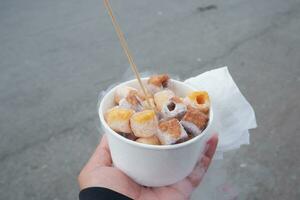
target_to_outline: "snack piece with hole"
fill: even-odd
[[[168,87],[169,77],[167,74],[162,74],[158,75],[155,75],[150,77],[147,82],[147,87],[148,91],[152,94],[154,94],[159,91],[163,90],[163,89]]]
[[[154,101],[156,105],[157,110],[160,112],[161,112],[162,108],[169,103],[170,99],[175,96],[175,94],[172,90],[166,89],[164,90],[163,90],[154,94]]]
[[[156,134],[157,133],[158,121],[155,112],[152,110],[144,110],[144,111],[133,114],[130,119],[130,124],[133,132],[136,137],[150,137]]]
[[[160,145],[160,142],[158,138],[156,138],[158,137],[154,135],[154,136],[143,138],[142,137],[137,139],[136,142],[147,144],[156,145]]]
[[[159,127],[157,135],[161,143],[161,144],[168,145],[176,143],[177,141],[188,137],[188,135],[180,123],[176,118],[173,118],[168,120],[162,121],[159,123]]]
[[[175,96],[170,99],[169,98],[169,102],[164,104],[161,111],[162,117],[162,118],[166,119],[173,118],[177,118],[178,120],[182,120],[181,119],[185,113],[187,109],[187,107],[179,97]]]
[[[206,128],[209,118],[203,113],[198,109],[190,107],[180,122],[187,132],[196,136],[202,133],[202,131]]]
[[[184,103],[187,105],[198,109],[202,112],[206,114],[210,113],[209,112],[210,105],[210,101],[208,93],[205,91],[195,91],[191,93],[185,98],[184,99]]]
[[[130,125],[130,119],[134,113],[134,110],[130,109],[122,108],[118,107],[114,107],[106,112],[104,117],[107,123],[110,128],[117,132],[128,133],[132,133]]]

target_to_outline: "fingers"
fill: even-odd
[[[175,189],[187,198],[191,195],[192,191],[199,185],[206,171],[205,168],[207,169],[207,167],[203,165],[206,163],[206,166],[209,162],[207,157],[205,157],[205,160],[198,161],[198,162],[189,176],[182,180],[170,186],[170,187]]]
[[[207,143],[208,147],[208,148],[205,153],[204,155],[211,159],[212,159],[213,156],[216,150],[218,142],[218,134],[214,134],[208,141]]]
[[[191,184],[193,188],[197,187],[201,181],[204,176],[205,173],[207,169],[210,162],[210,161],[207,157],[203,157],[196,165],[192,172],[191,173],[187,178],[187,179]]]
[[[189,178],[186,178],[170,186],[172,188],[173,188],[183,195],[187,200],[188,198],[191,194],[194,188],[195,187],[191,184],[190,180],[187,179]]]
[[[180,182],[173,185],[179,190],[188,191],[188,192],[199,185],[203,178],[210,164],[217,147],[218,141],[218,136],[219,135],[215,134],[208,140],[207,145],[207,150],[205,151],[203,156],[200,161],[199,160],[195,167],[191,173],[187,178]],[[187,183],[188,183],[192,186],[190,187],[188,187]]]
[[[112,161],[110,152],[108,144],[107,137],[108,136],[104,135],[103,136],[100,143],[97,147],[95,151],[86,165],[85,169],[86,168],[93,168],[101,166],[110,166],[112,165]]]
[[[95,156],[97,156],[99,160],[99,164],[103,166],[111,166],[112,164],[112,160],[108,144],[108,142],[106,134],[102,137],[102,139],[100,143],[100,147],[99,154]]]

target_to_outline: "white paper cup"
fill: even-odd
[[[190,174],[204,150],[207,141],[211,133],[211,126],[213,118],[213,111],[211,107],[208,125],[207,127],[200,135],[180,144],[168,145],[162,145],[158,146],[139,143],[130,140],[120,135],[111,129],[107,124],[103,115],[106,111],[114,106],[114,101],[113,101],[116,88],[124,86],[131,86],[137,88],[139,88],[137,80],[135,79],[120,84],[109,91],[103,98],[100,104],[99,113],[100,121],[104,130],[108,137],[108,141],[114,166],[118,168],[138,183],[145,186],[154,187],[169,185],[178,182]],[[170,80],[172,90],[179,96],[185,96],[194,89],[182,82],[174,80]],[[146,82],[147,78],[143,78],[143,82]]]

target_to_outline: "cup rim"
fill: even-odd
[[[196,142],[206,135],[208,131],[211,126],[213,119],[213,110],[211,105],[210,104],[209,121],[207,125],[207,126],[201,134],[187,141],[178,144],[166,145],[155,145],[140,143],[128,139],[122,136],[109,127],[104,118],[104,113],[102,112],[104,104],[110,94],[115,91],[117,87],[128,85],[130,83],[137,81],[137,79],[131,79],[133,80],[126,81],[119,84],[110,89],[103,97],[101,101],[100,105],[98,108],[98,112],[100,120],[105,129],[109,130],[108,133],[126,143],[134,146],[147,149],[158,150],[176,149],[185,147],[186,146],[190,145]],[[196,89],[189,85],[181,81],[170,79],[173,83],[177,84],[181,84],[191,89],[192,90],[196,90]],[[146,78],[142,78],[142,80],[145,80],[149,78],[147,76]]]

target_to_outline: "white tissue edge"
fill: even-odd
[[[202,90],[206,90],[210,95],[214,99],[211,99],[214,110],[214,116],[216,116],[213,123],[214,129],[219,135],[219,142],[217,150],[214,159],[222,159],[225,152],[236,149],[240,148],[241,145],[245,145],[250,144],[249,135],[249,129],[257,128],[257,125],[254,110],[250,104],[242,94],[233,79],[229,72],[227,66],[219,68],[205,72],[195,77],[190,78],[184,81],[186,83],[190,85],[196,89]],[[223,96],[230,97],[232,96],[236,102],[235,105],[244,105],[236,108],[231,105],[232,109],[227,107],[216,99],[221,99]],[[225,127],[221,124],[222,122],[218,117],[230,116],[228,118],[236,119],[236,123]],[[217,91],[220,90],[220,87],[225,89],[218,93]],[[242,118],[247,119],[244,121],[238,120]],[[225,82],[220,82],[225,80]]]

